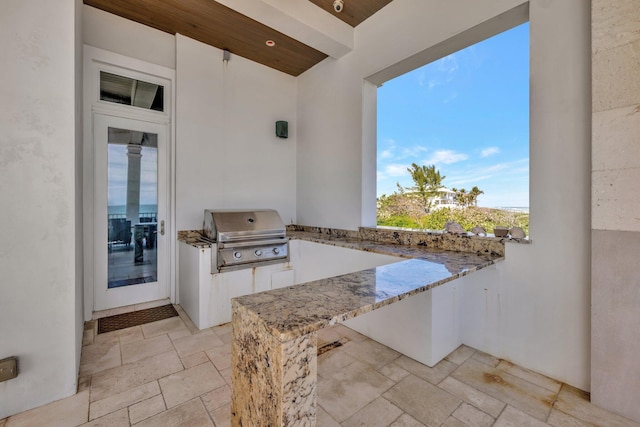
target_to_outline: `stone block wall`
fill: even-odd
[[[595,404],[640,422],[640,407],[637,403],[640,395],[640,365],[638,361],[640,348],[640,246],[640,0],[592,0],[592,256],[592,303],[591,400]]]

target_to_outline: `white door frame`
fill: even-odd
[[[169,182],[168,195],[168,216],[165,220],[168,256],[166,264],[170,298],[171,302],[176,303],[176,243],[175,218],[175,70],[85,45],[83,52],[84,58],[83,101],[83,219],[84,273],[84,315],[85,321],[92,319],[94,309],[95,255],[94,168],[93,114],[108,115],[166,125],[167,131],[168,178]],[[163,112],[154,111],[102,101],[99,97],[99,71],[105,71],[153,83],[162,84],[165,88],[165,107]]]

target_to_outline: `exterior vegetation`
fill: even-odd
[[[398,190],[391,195],[383,195],[377,199],[377,225],[432,230],[443,230],[447,221],[453,221],[459,223],[467,232],[477,225],[482,226],[488,233],[492,233],[495,226],[520,227],[529,235],[529,213],[477,207],[477,197],[485,192],[475,186],[469,191],[454,188],[449,191],[454,193],[454,207],[438,207],[438,198],[443,189],[442,182],[445,178],[436,170],[434,165],[426,166],[420,166],[414,163],[408,170],[413,180],[415,185],[411,187],[403,187],[398,184]]]

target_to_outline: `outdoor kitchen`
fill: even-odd
[[[317,352],[316,331],[339,322],[428,366],[433,366],[462,344],[459,314],[464,276],[492,265],[503,258],[505,242],[501,239],[473,236],[466,234],[401,232],[405,239],[414,239],[411,245],[398,245],[388,233],[363,229],[359,232],[331,229],[321,230],[308,227],[285,227],[276,210],[204,210],[203,230],[179,231],[180,304],[196,326],[201,329],[222,325],[232,321],[234,338],[232,349],[232,423],[241,425],[267,422],[273,425],[290,425],[294,420],[315,423],[317,393],[314,367]],[[313,263],[322,267],[319,274],[308,276]],[[266,390],[286,390],[290,395],[275,394]],[[297,360],[282,359],[287,354],[296,354]],[[275,370],[266,359],[281,364]],[[307,396],[302,403],[294,396]],[[245,341],[253,343],[250,348],[244,346]]]

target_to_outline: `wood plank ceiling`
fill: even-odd
[[[213,0],[83,0],[85,4],[171,34],[178,33],[215,47],[224,50],[294,76],[299,75],[327,57],[325,54]],[[333,9],[333,0],[308,0],[352,26],[356,26],[392,0],[346,0],[343,12],[335,13]],[[275,46],[269,48],[266,44],[267,39],[275,42]]]

